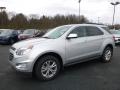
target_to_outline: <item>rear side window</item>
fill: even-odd
[[[90,26],[87,26],[86,28],[87,36],[96,36],[103,35],[103,33],[99,28]]]
[[[71,31],[70,34],[77,34],[79,36],[77,37],[82,37],[86,36],[86,28],[82,26],[80,27],[78,27]]]
[[[108,32],[109,34],[113,34],[109,31],[111,30],[107,27],[101,27]]]

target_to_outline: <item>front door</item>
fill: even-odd
[[[66,39],[66,60],[67,64],[69,62],[74,62],[76,60],[80,60],[80,58],[83,58],[85,56],[86,52],[86,32],[85,27],[81,26],[80,26],[76,28],[71,31],[70,34],[77,34],[78,37],[76,38]]]

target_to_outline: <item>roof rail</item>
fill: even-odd
[[[86,24],[92,24],[99,25],[103,25],[105,24],[95,23],[83,23]]]

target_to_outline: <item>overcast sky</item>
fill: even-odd
[[[42,16],[42,15],[53,16],[57,14],[64,14],[62,15],[74,14],[78,15],[78,0],[0,0],[0,6],[4,6],[6,7],[8,12],[24,13],[26,15],[34,14],[38,14]],[[82,0],[81,3],[81,14],[84,15],[91,21],[97,22],[98,21],[98,17],[100,17],[100,22],[107,23],[111,24],[112,22],[113,11],[113,7],[114,6],[110,5],[110,2],[120,1],[120,0]],[[120,23],[120,5],[118,5],[116,9],[116,17],[115,21],[116,23]]]

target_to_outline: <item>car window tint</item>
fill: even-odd
[[[74,30],[72,30],[70,34],[77,34],[79,38],[80,37],[84,37],[86,35],[86,31],[85,27],[79,27],[75,28]]]
[[[14,32],[12,33],[17,35],[19,33],[16,31],[12,31]]]
[[[108,32],[110,35],[111,33],[109,27],[100,27],[102,28]]]
[[[94,36],[103,35],[103,33],[99,28],[90,26],[87,26],[86,28],[87,36]]]

